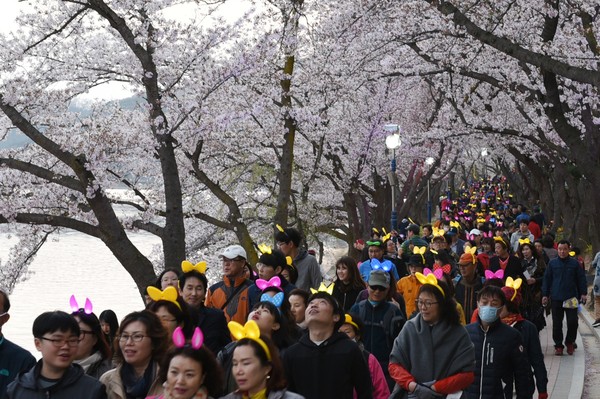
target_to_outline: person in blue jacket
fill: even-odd
[[[550,260],[545,272],[542,285],[542,306],[551,305],[553,328],[552,334],[555,345],[555,355],[559,356],[563,354],[564,347],[566,344],[568,354],[573,355],[578,326],[578,317],[577,313],[578,301],[585,305],[587,298],[587,286],[585,273],[575,258],[570,256],[570,243],[566,240],[560,240],[557,247],[558,257]],[[565,314],[567,321],[567,332],[563,342],[563,332],[562,327]]]

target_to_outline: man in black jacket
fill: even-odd
[[[40,399],[44,398],[63,399],[83,398],[92,399],[105,399],[107,396],[105,386],[96,379],[85,374],[81,366],[73,363],[80,340],[81,331],[78,323],[72,315],[61,311],[43,313],[35,319],[32,327],[36,349],[42,353],[42,359],[29,371],[20,375],[8,386],[5,398],[10,399]]]
[[[486,286],[478,293],[478,321],[467,325],[466,328],[474,345],[476,359],[475,376],[475,382],[466,389],[467,399],[492,399],[504,397],[502,378],[509,379],[514,373],[514,381],[517,399],[531,399],[534,392],[534,386],[530,364],[525,353],[521,334],[517,330],[502,323],[499,317],[500,310],[506,304],[506,299],[501,289],[494,286]]]
[[[344,315],[337,302],[331,295],[325,292],[317,292],[309,298],[308,306],[305,313],[308,326],[308,334],[304,334],[298,343],[288,348],[283,359],[285,373],[288,380],[288,389],[301,395],[308,399],[343,399],[352,398],[355,389],[358,399],[372,399],[372,391],[370,373],[367,364],[357,344],[338,330],[345,320]]]
[[[9,312],[10,306],[9,298],[6,292],[0,289],[0,399],[4,396],[8,384],[13,381],[20,372],[30,370],[36,363],[35,359],[30,352],[15,344],[6,339],[2,333],[2,327],[10,318]]]

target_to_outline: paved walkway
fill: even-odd
[[[540,333],[540,339],[548,375],[548,393],[550,399],[581,399],[583,391],[585,370],[585,357],[584,346],[579,332],[576,341],[578,347],[572,356],[567,355],[566,348],[563,356],[554,356],[554,343],[552,339],[552,318],[550,314],[546,319],[547,325]],[[584,323],[583,314],[580,314],[579,324]],[[566,334],[566,321],[563,328]],[[587,311],[582,311],[587,314]]]

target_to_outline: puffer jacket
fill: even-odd
[[[474,345],[476,362],[474,383],[466,389],[467,399],[503,399],[504,395],[502,383],[502,379],[514,374],[514,381],[518,399],[531,399],[534,392],[534,386],[531,369],[523,344],[523,339],[519,331],[497,320],[489,326],[488,331],[484,331],[479,321],[465,326]]]
[[[104,385],[95,378],[85,375],[82,367],[76,364],[72,364],[66,371],[61,379],[54,385],[48,388],[42,388],[39,383],[42,364],[44,360],[40,360],[31,370],[21,374],[8,386],[5,398],[12,399],[71,399],[75,398],[98,399],[106,399],[107,397]]]

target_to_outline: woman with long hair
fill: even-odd
[[[116,339],[115,352],[114,356],[117,367],[103,374],[100,380],[106,387],[107,399],[144,398],[149,395],[160,393],[160,385],[156,381],[159,369],[159,365],[168,347],[168,334],[157,315],[149,310],[130,313],[122,320]]]
[[[546,326],[544,309],[541,302],[542,296],[542,287],[543,277],[546,269],[546,265],[543,259],[536,250],[535,245],[528,240],[520,243],[517,255],[521,261],[524,279],[524,287],[521,288],[523,296],[522,307],[523,315],[530,321],[536,325],[539,332]]]
[[[238,387],[236,391],[221,398],[223,399],[304,399],[299,395],[286,390],[287,384],[278,351],[269,338],[258,336],[258,327],[252,327],[253,321],[249,321],[242,329],[253,329],[252,333],[242,332],[243,338],[236,342],[235,349],[233,353],[232,371]]]
[[[111,359],[112,354],[101,328],[99,318],[89,309],[80,308],[72,313],[79,325],[81,334],[74,362],[82,366],[86,374],[98,379],[107,371],[113,368]]]
[[[359,272],[356,260],[353,258],[348,256],[344,256],[337,260],[335,267],[336,271],[336,277],[334,281],[334,286],[332,294],[346,313],[350,308],[356,301],[358,294],[366,288],[365,284]]]

